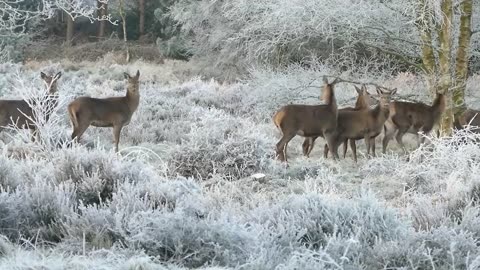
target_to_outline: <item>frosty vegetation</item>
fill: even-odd
[[[161,67],[141,62],[127,66],[82,64],[78,69],[69,64],[42,64],[30,67],[14,64],[0,64],[2,96],[20,98],[33,93],[43,95],[44,88],[39,71],[50,73],[63,71],[59,84],[59,107],[51,116],[52,125],[47,124],[40,128],[43,139],[32,143],[27,130],[4,131],[0,134],[3,150],[0,157],[0,265],[6,269],[178,269],[198,267],[205,269],[372,269],[395,268],[422,269],[477,269],[480,265],[479,238],[480,207],[479,148],[476,142],[480,137],[466,130],[444,139],[429,137],[430,144],[411,152],[408,161],[398,148],[386,155],[371,159],[361,158],[357,166],[349,157],[338,162],[322,159],[320,145],[309,160],[301,156],[301,139],[291,141],[291,160],[288,168],[273,159],[274,147],[279,135],[271,121],[271,114],[280,106],[289,102],[318,104],[322,75],[330,73],[328,66],[318,66],[316,70],[292,67],[282,72],[252,70],[248,80],[232,84],[194,78],[182,82],[166,75],[174,63],[170,61]],[[108,96],[124,94],[123,71],[141,70],[141,105],[122,134],[119,155],[114,154],[110,129],[89,127],[81,144],[67,144],[71,129],[66,112],[66,104],[77,95]],[[420,96],[423,80],[411,74],[401,74],[391,79],[379,78],[376,82],[389,87],[398,87],[400,95],[428,102],[428,95]],[[339,84],[336,91],[340,104],[352,104],[355,96],[352,84]],[[468,91],[480,81],[477,75],[469,80]],[[355,80],[362,81],[367,79],[359,75]],[[251,177],[260,173],[265,177]],[[477,99],[472,95],[472,105]]]
[[[338,0],[221,0],[164,0],[152,16],[164,29],[157,29],[156,44],[162,57],[190,58],[188,62],[162,58],[161,64],[139,59],[119,64],[114,53],[107,53],[94,62],[70,60],[9,62],[21,39],[11,43],[6,37],[34,35],[37,29],[28,24],[53,16],[58,10],[97,21],[95,1],[73,0],[43,0],[39,10],[4,16],[18,0],[0,0],[0,17],[11,18],[0,22],[0,65],[0,99],[26,99],[32,103],[40,137],[32,142],[30,132],[13,126],[5,127],[0,134],[0,269],[149,269],[279,269],[480,269],[480,135],[467,128],[446,137],[426,136],[427,144],[415,149],[416,142],[407,135],[408,156],[393,141],[387,154],[366,159],[364,143],[359,143],[359,163],[354,163],[351,156],[336,162],[322,157],[323,141],[319,138],[310,158],[302,157],[300,137],[289,142],[289,167],[275,160],[275,145],[281,136],[271,120],[275,111],[285,104],[318,104],[324,75],[366,84],[372,94],[374,84],[398,89],[396,98],[431,103],[428,82],[419,68],[422,49],[418,25],[427,22],[418,18],[419,1],[430,7],[425,13],[436,22],[442,21],[441,0],[350,1],[340,6]],[[140,69],[140,104],[129,125],[122,130],[118,154],[113,151],[112,129],[89,127],[78,144],[70,140],[72,130],[66,111],[67,104],[78,96],[105,97],[125,95],[124,71],[133,74]],[[472,32],[468,53],[471,64],[465,92],[467,108],[480,109],[478,62],[480,43],[479,1],[473,1]],[[57,106],[44,108],[45,85],[40,78],[40,71],[53,75],[59,72]],[[354,105],[356,96],[353,84],[344,82],[337,85],[335,93],[339,107]],[[117,11],[120,1],[102,1]],[[127,0],[127,16],[138,7]],[[461,1],[452,0],[457,13]],[[452,29],[458,29],[459,21],[455,18]],[[437,50],[440,44],[434,40],[431,45]],[[21,31],[22,23],[26,23],[28,31]]]

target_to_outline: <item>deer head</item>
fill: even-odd
[[[397,90],[396,88],[390,91],[386,90],[382,90],[381,88],[377,86],[376,91],[377,89],[377,95],[378,93],[379,97],[380,106],[384,108],[388,108],[390,103],[391,97],[391,96],[395,94]]]
[[[124,74],[125,79],[127,79],[128,83],[127,89],[128,93],[135,94],[139,94],[139,79],[140,73],[138,69],[137,72],[135,76],[132,76],[126,72]]]
[[[58,79],[62,76],[62,73],[60,72],[52,76],[50,75],[46,75],[45,73],[41,72],[41,77],[45,84],[49,95],[53,95],[57,93],[57,83]]]

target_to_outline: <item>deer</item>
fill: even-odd
[[[373,103],[374,99],[370,93],[367,90],[365,85],[361,85],[361,89],[354,85],[354,87],[358,95],[356,100],[355,107],[346,107],[338,110],[339,112],[344,111],[357,111],[361,110],[368,109],[371,103]],[[309,157],[314,145],[315,140],[319,137],[306,137],[302,145],[303,153],[307,158]],[[343,158],[345,158],[347,150],[347,146],[348,144],[346,140],[343,144]],[[327,158],[329,149],[327,144],[325,144],[324,149],[324,158]]]
[[[395,136],[397,142],[401,147],[406,154],[407,152],[402,139],[406,133],[410,133],[416,136],[418,146],[424,143],[425,137],[423,136],[419,139],[419,132],[426,134],[430,133],[435,125],[437,125],[446,107],[446,99],[445,95],[441,93],[437,93],[435,98],[431,106],[425,104],[420,102],[411,102],[395,101],[390,104],[390,115],[384,126],[384,137],[382,141],[382,151],[385,155],[389,141]]]
[[[118,152],[118,148],[121,131],[124,126],[128,125],[133,114],[138,108],[140,99],[139,86],[139,82],[140,72],[137,70],[136,76],[132,76],[125,72],[124,76],[127,81],[127,88],[126,95],[120,97],[94,98],[85,96],[76,98],[68,106],[68,111],[73,129],[71,138],[78,142],[83,134],[90,125],[97,127],[112,127],[115,147],[115,152]]]
[[[290,140],[297,135],[305,137],[316,137],[320,136],[325,138],[329,146],[333,147],[333,138],[337,123],[337,105],[334,92],[335,85],[341,81],[337,78],[330,84],[325,76],[323,79],[324,85],[321,99],[326,103],[322,105],[307,105],[291,104],[281,107],[275,114],[273,118],[274,125],[282,132],[282,137],[276,145],[276,152],[277,158],[281,161],[287,162],[287,146]],[[339,155],[334,155],[334,161]]]
[[[457,117],[455,117],[454,123],[454,127],[457,129],[463,129],[465,126],[470,125],[474,127],[476,127],[471,129],[472,132],[476,133],[480,133],[480,112],[479,110],[467,109],[467,110]]]
[[[33,142],[38,134],[38,128],[35,123],[37,119],[33,109],[31,105],[36,105],[34,100],[0,100],[0,132],[8,125],[14,123],[19,129],[29,129],[32,135],[31,140]],[[46,110],[45,121],[49,119],[51,112],[51,108],[56,107],[58,96],[57,82],[62,75],[61,71],[54,75],[47,75],[43,72],[40,72],[41,78],[46,86],[47,92],[45,96],[41,102],[40,106],[46,107],[50,110]]]
[[[332,153],[336,154],[339,144],[348,140],[350,141],[350,145],[353,153],[353,158],[355,163],[357,162],[356,145],[356,140],[364,139],[367,147],[367,157],[370,156],[370,151],[372,151],[372,155],[375,156],[375,139],[382,131],[385,123],[389,117],[390,111],[389,107],[390,105],[391,96],[395,94],[397,90],[396,89],[390,90],[392,91],[383,90],[378,86],[376,90],[379,97],[379,102],[373,109],[369,109],[356,111],[340,111],[338,114],[336,133],[334,137],[334,148],[329,147]]]

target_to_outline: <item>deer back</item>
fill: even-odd
[[[284,133],[295,133],[302,136],[323,136],[323,132],[326,130],[334,130],[336,126],[337,116],[338,111],[334,91],[334,86],[339,80],[337,79],[330,83],[324,77],[324,85],[322,95],[322,99],[326,103],[322,105],[308,105],[292,104],[284,106],[274,115],[273,120],[276,126]]]
[[[398,127],[407,128],[416,132],[420,129],[424,127],[428,127],[429,129],[435,125],[439,120],[442,114],[445,110],[445,96],[442,94],[437,94],[435,99],[431,106],[425,104],[421,102],[404,102],[400,101],[394,102],[391,105],[390,113],[392,122]]]

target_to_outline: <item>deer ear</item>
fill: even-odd
[[[359,95],[362,94],[362,90],[355,85],[354,86],[354,87],[356,91]]]
[[[393,89],[390,93],[390,95],[392,95],[396,94],[397,90],[397,88]]]
[[[363,94],[366,94],[364,95],[368,94],[366,85],[364,84],[362,84],[361,89]]]
[[[137,80],[140,76],[140,72],[141,71],[137,70],[136,76]]]
[[[61,72],[58,72],[55,76],[54,78],[57,80],[61,78],[62,74]]]
[[[376,88],[377,94],[382,95],[383,93],[383,92],[380,87],[377,86]]]
[[[43,72],[41,72],[41,78],[45,80],[47,77],[47,75]]]
[[[124,78],[126,79],[130,79],[131,78],[129,74],[126,72],[124,72]]]

